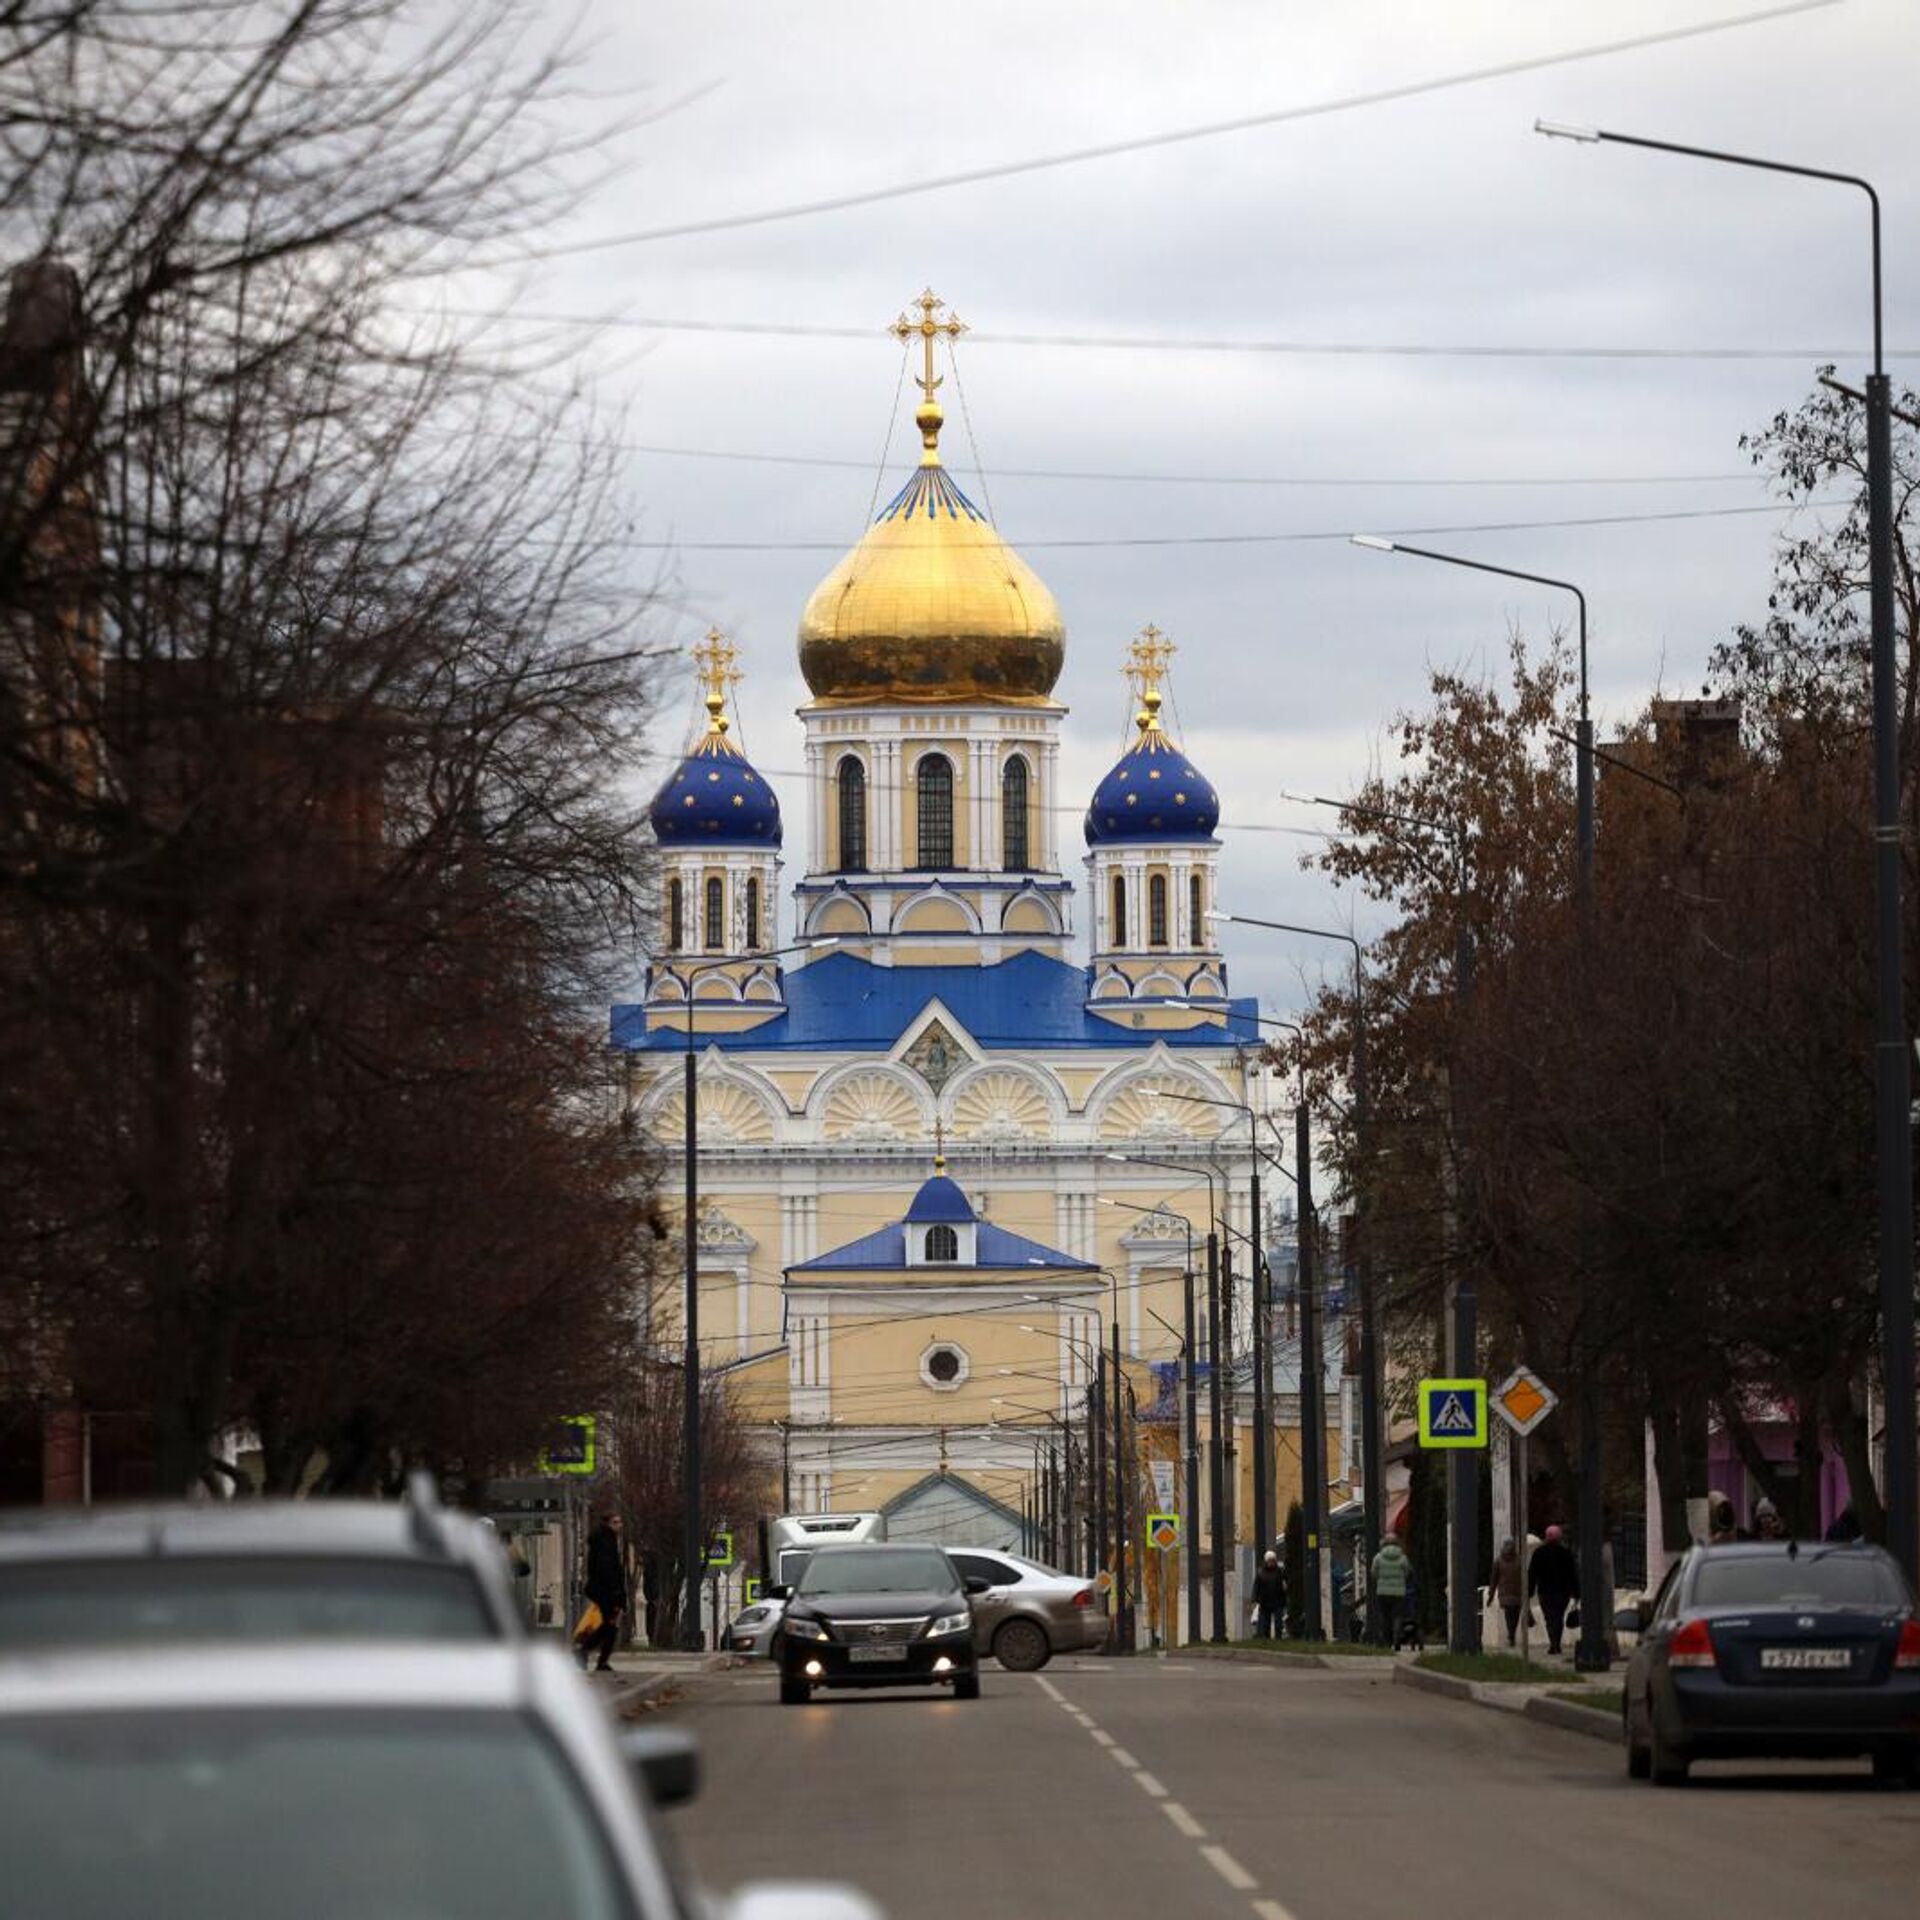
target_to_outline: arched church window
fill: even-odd
[[[1156,947],[1165,947],[1168,943],[1168,893],[1166,876],[1157,873],[1149,877],[1148,889],[1149,944]]]
[[[924,870],[950,869],[954,861],[953,768],[943,755],[931,753],[923,755],[916,765],[917,811],[917,867]]]
[[[926,1261],[930,1263],[940,1262],[951,1263],[958,1260],[958,1238],[956,1230],[951,1225],[933,1225],[926,1230],[924,1251]]]
[[[1029,828],[1029,769],[1023,756],[1015,755],[1005,763],[1002,779],[1003,869],[1015,872],[1027,871],[1030,866]]]
[[[756,877],[749,877],[745,883],[744,898],[744,946],[750,952],[760,946],[760,914],[759,883]]]
[[[1126,887],[1124,877],[1117,873],[1112,876],[1111,889],[1111,918],[1109,946],[1115,949],[1125,948],[1126,942]]]
[[[839,849],[838,870],[844,872],[865,872],[867,864],[866,787],[864,767],[856,757],[848,755],[839,762],[836,775],[838,810]]]
[[[1189,944],[1197,949],[1206,946],[1203,901],[1203,883],[1201,875],[1196,872],[1191,875],[1189,885],[1190,929]]]
[[[704,948],[712,953],[724,950],[724,884],[720,876],[714,875],[707,878],[705,885],[703,939]]]
[[[681,878],[675,877],[669,880],[667,899],[667,944],[669,951],[681,951],[685,942],[684,890]]]

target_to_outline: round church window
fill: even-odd
[[[936,1390],[953,1391],[967,1379],[969,1369],[967,1356],[958,1346],[947,1343],[937,1343],[926,1350],[921,1357],[920,1370],[923,1383]]]

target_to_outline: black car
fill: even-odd
[[[1622,1713],[1628,1773],[1664,1785],[1683,1784],[1695,1759],[1870,1757],[1876,1777],[1920,1786],[1920,1631],[1911,1590],[1893,1557],[1875,1545],[1769,1542],[1692,1547],[1671,1569],[1654,1600],[1620,1612],[1615,1624],[1641,1635],[1626,1670]]]
[[[951,1686],[956,1699],[978,1699],[980,1682],[973,1640],[972,1594],[986,1591],[986,1581],[962,1577],[945,1552],[936,1546],[867,1544],[816,1548],[793,1587],[771,1587],[770,1595],[788,1601],[776,1646],[782,1704],[806,1704],[814,1687]]]

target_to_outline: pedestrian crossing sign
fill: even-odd
[[[1428,1449],[1484,1449],[1488,1443],[1487,1410],[1487,1385],[1484,1379],[1423,1379],[1418,1386],[1419,1444]]]

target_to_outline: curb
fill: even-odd
[[[1621,1735],[1614,1715],[1535,1693],[1518,1698],[1509,1683],[1484,1683],[1407,1664],[1396,1664],[1394,1682],[1498,1711],[1515,1712],[1536,1722],[1603,1741],[1610,1745],[1618,1744]]]
[[[1165,1650],[1166,1657],[1183,1659],[1194,1658],[1305,1669],[1325,1669],[1332,1663],[1324,1656],[1276,1650],[1272,1651],[1244,1648],[1189,1645]]]

